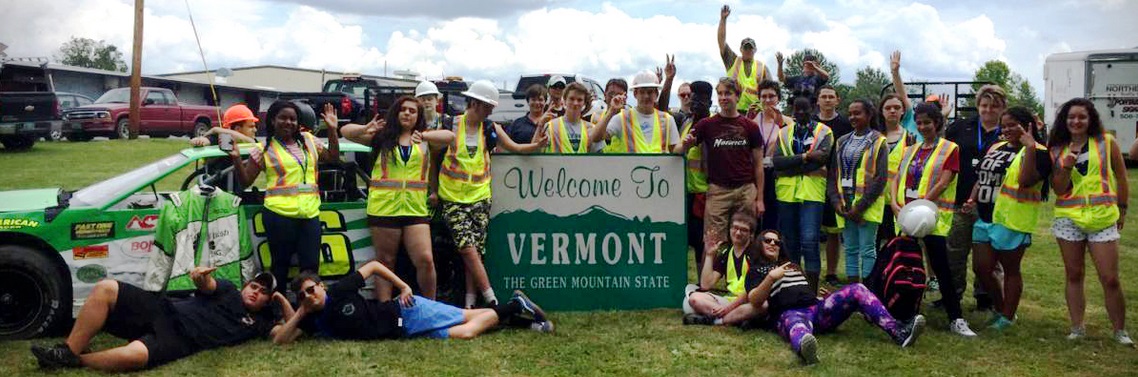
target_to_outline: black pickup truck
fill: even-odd
[[[350,123],[365,124],[376,115],[384,117],[389,107],[401,96],[414,96],[414,88],[398,86],[382,86],[374,79],[347,77],[341,79],[327,80],[321,92],[293,92],[281,93],[278,99],[308,103],[318,115],[326,103],[331,103],[336,109],[340,125]],[[460,79],[453,80],[438,80],[434,81],[443,97],[440,111],[453,116],[465,110],[465,98],[459,94],[468,89],[468,85]],[[316,135],[323,136],[323,129],[318,129]]]
[[[55,92],[0,92],[0,144],[10,150],[23,150],[30,149],[38,138],[43,137],[50,138],[53,131],[62,131],[62,121],[60,115],[60,103]]]

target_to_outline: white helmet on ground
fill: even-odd
[[[499,91],[491,82],[484,80],[480,80],[473,83],[468,90],[461,93],[463,95],[483,102],[494,106],[498,106]]]
[[[433,83],[429,81],[422,81],[415,87],[414,95],[416,98],[421,97],[427,95],[440,95],[437,86]]]
[[[901,231],[906,235],[917,238],[923,237],[933,232],[937,225],[938,218],[937,213],[937,207],[933,202],[921,199],[913,201],[903,207],[898,215],[897,220],[900,225]]]
[[[631,89],[646,88],[660,89],[662,85],[661,85],[657,76],[651,72],[645,71],[635,75],[632,81]]]

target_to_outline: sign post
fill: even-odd
[[[494,196],[485,259],[487,270],[498,297],[507,297],[515,289],[522,289],[545,309],[556,310],[638,309],[680,307],[687,274],[687,248],[685,219],[684,160],[680,155],[497,155],[492,166]]]

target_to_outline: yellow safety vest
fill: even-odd
[[[863,152],[860,158],[859,168],[854,176],[854,194],[853,203],[845,203],[840,182],[843,176],[843,164],[837,163],[838,191],[842,201],[842,206],[853,205],[862,199],[869,185],[871,177],[876,178],[876,163],[880,149],[887,141],[885,136],[879,134],[879,136],[869,149]],[[862,217],[866,222],[882,223],[885,200],[885,195],[879,195],[873,203],[863,212]],[[844,228],[845,219],[841,216],[836,216],[838,228]],[[841,153],[835,149],[834,154]]]
[[[789,176],[785,175],[778,175],[775,182],[776,199],[780,202],[791,203],[799,203],[807,201],[824,203],[827,179],[827,171],[825,166],[816,170],[800,175]],[[778,145],[783,156],[795,156],[792,146],[793,134],[795,128],[794,124],[788,124],[779,131],[779,138]],[[832,136],[832,130],[822,122],[817,122],[812,134],[815,141],[806,152],[812,152],[827,137]]]
[[[589,147],[590,145],[588,131],[593,124],[582,119],[580,121],[581,125],[581,129],[580,133],[581,137],[578,147],[574,150],[566,128],[565,117],[563,116],[547,122],[545,126],[549,135],[549,144],[545,149],[545,153],[582,154],[589,153]]]
[[[708,189],[708,183],[703,158],[702,146],[696,145],[688,150],[686,154],[686,190],[690,193],[706,193]],[[694,126],[694,122],[689,118],[685,123],[680,139],[686,138],[692,130]]]
[[[609,135],[609,143],[602,149],[602,153],[608,154],[619,153],[623,153],[623,147],[612,144],[612,135]],[[593,123],[598,124],[602,127],[607,127],[607,124],[600,124],[599,122],[603,121],[608,112],[614,110],[610,108],[606,108],[605,110],[599,113],[594,114]]]
[[[724,297],[732,301],[738,297],[748,294],[745,287],[746,279],[746,274],[749,269],[749,263],[744,254],[743,259],[742,270],[743,276],[739,276],[739,271],[736,271],[735,266],[736,257],[733,251],[735,247],[731,246],[726,251],[728,257],[725,281],[726,279],[727,296]]]
[[[443,159],[440,170],[438,195],[442,199],[450,202],[468,204],[491,198],[491,187],[490,154],[483,135],[483,125],[479,124],[474,131],[478,136],[477,149],[473,156],[467,152],[466,137],[467,127],[465,114],[455,118],[456,130],[456,137],[451,143]]]
[[[998,224],[1012,230],[1024,233],[1032,233],[1036,228],[1040,205],[1043,197],[1042,192],[1045,177],[1031,187],[1021,188],[1019,184],[1020,171],[1024,155],[1030,151],[1022,147],[1006,170],[999,193],[995,200],[993,215],[993,223]],[[1001,148],[1006,142],[996,143],[992,148]],[[1036,150],[1046,151],[1042,145],[1036,144]],[[1036,167],[1026,167],[1031,170]]]
[[[367,202],[367,214],[371,216],[387,217],[406,216],[424,217],[430,215],[427,203],[427,189],[428,185],[427,176],[429,165],[429,147],[424,143],[412,145],[411,156],[405,163],[394,149],[388,154],[380,155],[372,169]]]
[[[765,68],[765,64],[754,58],[749,64],[743,62],[741,57],[737,57],[731,67],[727,72],[727,76],[736,80],[742,88],[742,92],[737,105],[737,109],[741,111],[746,111],[751,104],[759,101],[759,96],[758,85],[762,80],[766,79],[763,75]],[[751,74],[747,75],[743,65],[749,65]]]
[[[902,135],[897,144],[889,151],[888,158],[888,184],[895,182],[901,160],[905,152],[910,146],[908,143],[909,135],[908,131],[902,128]],[[893,200],[893,193],[886,189],[885,196],[886,200],[890,202]]]
[[[1089,148],[1087,176],[1082,174],[1076,168],[1072,168],[1071,178],[1072,186],[1069,192],[1056,198],[1054,216],[1071,219],[1080,228],[1089,232],[1096,232],[1116,225],[1120,215],[1117,194],[1117,183],[1111,171],[1110,148],[1113,139],[1111,135],[1105,133],[1103,137],[1094,137],[1087,143]],[[1069,153],[1069,146],[1065,146],[1052,154],[1052,159],[1058,161],[1059,157]]]
[[[272,137],[269,138],[269,146],[264,155],[264,166],[266,185],[264,207],[279,215],[292,218],[314,218],[318,216],[321,203],[317,178],[318,157],[315,137],[307,132],[301,132],[304,145],[302,149],[303,157],[298,158],[290,153],[279,141]]]
[[[620,153],[643,154],[653,154],[670,153],[669,147],[672,143],[669,139],[666,127],[672,117],[666,112],[653,109],[653,134],[650,142],[644,135],[639,124],[638,116],[634,116],[635,109],[625,109],[618,115],[621,121],[621,135],[612,135],[610,146]]]
[[[917,193],[918,197],[924,197],[932,187],[936,185],[946,161],[958,147],[956,143],[939,138],[935,147],[924,163],[923,169],[919,181]],[[954,175],[942,194],[933,201],[938,207],[938,213],[937,226],[931,235],[947,236],[952,223],[955,206],[956,187],[958,175]],[[916,145],[905,150],[897,177],[897,190],[894,194],[894,199],[898,205],[903,207],[907,203],[906,196],[908,174],[906,170],[910,168],[917,152],[921,147]],[[896,223],[896,228],[900,230],[900,224]]]

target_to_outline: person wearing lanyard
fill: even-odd
[[[885,201],[883,195],[888,173],[888,151],[885,137],[871,127],[875,112],[870,100],[858,99],[849,105],[850,122],[853,126],[853,131],[839,138],[830,164],[827,191],[830,206],[838,217],[835,224],[842,229],[846,252],[846,275],[849,282],[858,283],[868,276],[873,269],[876,258],[876,233],[881,220]]]
[[[818,239],[821,228],[821,218],[824,205],[827,179],[826,167],[833,144],[833,137],[829,127],[810,118],[813,105],[807,97],[798,97],[793,102],[795,124],[784,127],[779,133],[777,151],[771,160],[776,174],[775,191],[778,206],[780,231],[785,239],[787,250],[793,262],[798,263],[804,260],[805,274],[812,290],[817,291],[821,268]]]
[[[963,295],[967,282],[969,256],[972,246],[972,230],[977,219],[977,214],[964,204],[968,201],[972,189],[978,178],[979,163],[987,149],[998,141],[1001,134],[1000,118],[1006,108],[1006,95],[999,86],[985,85],[977,91],[976,98],[979,117],[960,120],[950,125],[945,131],[944,138],[955,143],[959,146],[962,169],[958,178],[959,189],[954,200],[957,209],[948,237],[948,251],[951,276],[938,276],[942,282],[948,278],[952,279],[959,295]],[[977,311],[986,311],[991,309],[993,301],[983,285],[977,279],[973,284],[973,293],[977,303]],[[997,262],[995,269],[997,278],[1002,281],[1003,270]],[[975,260],[972,266],[975,272]]]
[[[774,229],[778,227],[778,220],[777,201],[775,193],[775,174],[772,161],[777,145],[779,131],[785,125],[794,123],[791,118],[781,114],[778,107],[781,97],[781,87],[777,81],[767,80],[759,83],[759,106],[752,106],[746,115],[759,126],[761,136],[764,143],[764,157],[762,161],[764,179],[763,196],[765,211],[761,216],[758,229]]]
[[[1046,178],[1051,174],[1051,162],[1044,147],[1036,143],[1038,127],[1030,111],[1023,107],[1013,107],[1005,112],[1001,120],[1002,140],[989,147],[979,165],[978,179],[965,206],[979,215],[972,234],[977,281],[981,282],[990,294],[996,311],[989,322],[992,329],[1001,330],[1011,326],[1015,318],[1023,285],[1020,267],[1024,253],[1032,242],[1031,234],[1035,229],[1040,205],[1046,200]],[[994,266],[998,263],[1004,267],[1006,280],[1001,287],[994,274]],[[1024,162],[1035,162],[1029,165]]]
[[[400,244],[404,245],[415,269],[420,295],[433,300],[436,295],[436,274],[432,251],[429,224],[430,220],[427,197],[427,174],[433,152],[439,151],[453,140],[454,132],[447,130],[428,130],[422,106],[415,98],[405,96],[396,100],[388,111],[385,118],[365,125],[348,124],[342,127],[341,133],[346,139],[372,147],[369,159],[372,163],[366,211],[372,244],[378,261],[394,271]],[[392,282],[377,278],[375,294],[380,301],[392,300]],[[325,122],[331,124],[337,121],[335,111],[324,113]]]
[[[1125,165],[1113,135],[1105,131],[1099,114],[1092,101],[1077,97],[1063,104],[1057,114],[1048,142],[1049,155],[1056,163],[1050,179],[1056,197],[1053,223],[1051,229],[1060,248],[1066,273],[1066,298],[1071,324],[1070,340],[1082,339],[1086,334],[1084,316],[1086,301],[1083,290],[1086,253],[1090,254],[1104,292],[1106,311],[1113,327],[1115,340],[1122,345],[1133,346],[1133,342],[1125,330],[1125,302],[1119,276],[1119,244],[1130,197]]]
[[[895,180],[891,181],[889,191],[893,193],[891,204],[894,213],[900,213],[901,207],[914,200],[923,199],[931,201],[937,205],[937,223],[932,233],[922,238],[927,259],[936,275],[941,277],[940,288],[943,306],[950,321],[950,331],[969,338],[976,336],[962,315],[959,296],[950,276],[945,238],[948,234],[954,212],[954,199],[957,188],[957,173],[960,169],[959,151],[956,144],[939,136],[944,126],[944,119],[938,108],[931,104],[920,104],[915,109],[918,130],[925,137],[921,145],[906,149],[900,164],[901,170]]]
[[[297,119],[300,109],[296,103],[279,100],[270,105],[266,115],[268,120],[266,126],[269,137],[262,149],[252,149],[248,160],[242,161],[238,149],[234,148],[229,154],[242,185],[249,186],[264,169],[266,180],[263,219],[271,255],[271,270],[277,281],[287,281],[293,255],[298,259],[300,271],[318,272],[320,247],[321,225],[318,217],[321,203],[317,182],[317,165],[320,160],[331,162],[339,159],[338,124],[328,124],[328,145],[327,149],[310,133],[300,131]],[[284,291],[283,284],[277,290]]]

